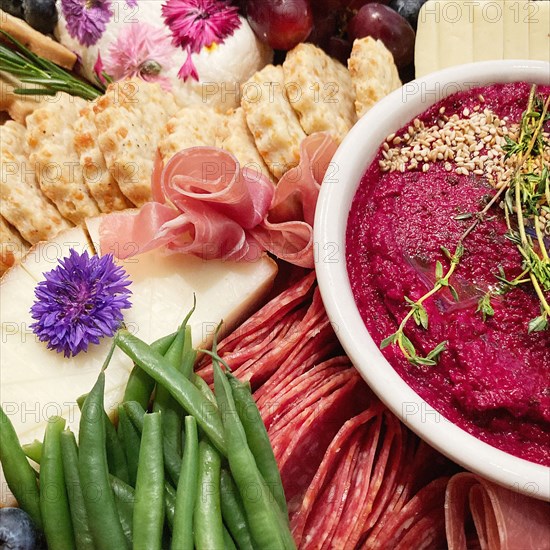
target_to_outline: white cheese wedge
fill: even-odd
[[[415,68],[417,77],[448,67],[465,63],[486,60],[513,59],[526,59],[550,61],[550,2],[546,1],[536,2],[532,0],[429,0],[423,6],[419,14],[415,48]]]
[[[55,266],[52,250],[59,250],[59,257],[67,256],[66,242],[74,243],[74,248],[81,251],[90,248],[89,236],[82,230],[73,229],[56,239],[57,246],[40,243],[34,251],[34,255],[6,273],[0,282],[1,353],[0,358],[0,400],[4,410],[14,425],[22,444],[43,438],[46,421],[52,414],[66,417],[68,426],[77,433],[80,416],[75,398],[91,390],[110,346],[110,339],[104,339],[100,345],[90,347],[88,352],[69,359],[48,349],[35,336],[29,326],[33,321],[29,311],[34,301],[34,288],[41,275]],[[197,295],[197,307],[191,319],[194,346],[203,346],[210,340],[217,325],[223,320],[226,328],[234,327],[269,290],[277,271],[276,263],[265,256],[255,262],[241,263],[202,260],[191,256],[177,255],[165,256],[158,250],[122,262],[131,279],[132,308],[125,311],[125,321],[129,329],[146,342],[150,342],[175,330],[193,304],[193,294]],[[106,372],[105,409],[110,413],[114,412],[122,399],[128,375],[133,365],[122,352],[116,350]],[[9,491],[2,475],[0,479],[0,504],[9,502]],[[97,242],[98,220],[89,220],[91,242]]]

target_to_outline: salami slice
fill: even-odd
[[[341,463],[350,460],[350,452],[354,453],[354,438],[361,442],[362,437],[365,425],[379,417],[383,407],[379,402],[375,401],[367,410],[347,421],[340,429],[328,448],[318,469],[304,496],[300,509],[293,518],[291,525],[294,538],[299,547],[321,547],[324,540],[324,533],[318,529],[318,517],[333,520],[326,505],[320,507],[319,502],[327,503],[322,497],[323,491],[338,491],[337,486],[342,468]],[[380,421],[374,423],[376,427],[370,435],[370,441],[376,450],[380,429]],[[350,486],[353,462],[352,460],[349,467]],[[327,523],[326,528],[330,528]]]
[[[354,375],[345,385],[330,393],[323,395],[321,403],[317,402],[297,416],[296,420],[288,424],[284,431],[278,434],[278,450],[276,454],[286,495],[292,511],[295,506],[294,498],[299,503],[317,469],[328,446],[339,429],[346,420],[357,414],[363,386],[358,375]]]
[[[433,481],[419,491],[414,497],[409,500],[405,506],[388,520],[376,539],[367,541],[366,548],[385,550],[391,548],[406,548],[398,545],[404,540],[409,540],[414,537],[421,538],[422,533],[412,531],[415,524],[423,518],[428,518],[425,522],[432,530],[439,525],[440,533],[432,532],[429,537],[438,540],[445,540],[444,521],[441,521],[441,516],[444,512],[445,493],[448,478],[442,477]],[[418,548],[414,544],[408,548]]]

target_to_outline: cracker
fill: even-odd
[[[355,99],[351,77],[346,67],[336,60],[328,56],[323,50],[309,43],[301,43],[288,52],[283,64],[285,87],[292,106],[298,114],[300,122],[307,135],[317,132],[328,132],[339,144],[357,120],[354,103]]]
[[[8,269],[21,260],[22,256],[26,253],[29,248],[29,244],[23,240],[19,233],[0,215],[0,274],[2,274]]]
[[[233,154],[237,159],[241,167],[245,167],[263,175],[273,181],[274,177],[270,172],[257,149],[253,136],[248,128],[244,111],[242,108],[238,108],[226,116],[224,127],[219,134],[219,146]]]
[[[0,155],[1,159],[0,188],[0,213],[10,224],[14,226],[24,239],[32,244],[54,237],[60,231],[67,228],[72,224],[63,218],[57,209],[42,192],[36,180],[34,166],[28,160],[25,148],[27,130],[24,126],[14,121],[8,121],[0,127]]]
[[[398,72],[391,53],[380,40],[375,40],[371,37],[354,40],[352,52],[348,61],[348,67],[351,75],[356,97],[355,106],[357,114],[360,118],[378,101],[402,85]]]
[[[179,110],[165,125],[162,130],[159,145],[159,150],[164,161],[166,162],[178,152],[184,149],[197,146],[217,146],[217,134],[223,126],[225,116],[211,108],[206,106],[197,106],[193,107],[185,107]]]
[[[35,167],[37,180],[44,194],[55,204],[62,215],[76,225],[83,223],[85,219],[99,214],[99,209],[84,182],[79,159],[74,146],[74,122],[78,117],[80,109],[86,105],[85,100],[63,93],[59,93],[42,107],[36,110],[27,117],[27,143],[30,161]]]
[[[84,107],[74,125],[75,133],[74,143],[82,170],[83,179],[101,211],[107,213],[114,211],[123,210],[132,206],[130,202],[122,193],[117,182],[108,169],[103,155],[98,144],[98,132],[95,122],[95,115],[92,102]]]
[[[300,144],[306,135],[300,124],[297,116],[288,99],[284,86],[284,76],[282,67],[278,66],[268,65],[260,71],[254,74],[243,86],[241,105],[245,113],[247,124],[253,136],[258,151],[273,174],[279,179],[288,170],[298,164],[300,159]]]
[[[156,153],[162,129],[171,116],[176,113],[176,105],[172,95],[162,90],[158,83],[149,83],[142,80],[132,79],[110,85],[105,95],[98,100],[94,107],[96,125],[99,133],[98,143],[105,159],[107,167],[112,173],[124,195],[136,206],[140,206],[151,199],[151,177]]]

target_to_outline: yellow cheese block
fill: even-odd
[[[68,427],[77,433],[80,416],[75,398],[91,390],[110,346],[110,339],[104,339],[99,346],[92,345],[87,352],[70,359],[47,349],[45,344],[39,341],[29,327],[33,321],[29,311],[34,301],[34,288],[45,272],[52,269],[71,247],[80,251],[93,249],[91,242],[97,242],[98,220],[89,220],[89,234],[82,229],[71,229],[49,243],[39,243],[20,264],[8,271],[0,281],[0,335],[1,339],[0,368],[0,398],[3,409],[13,423],[22,443],[30,443],[34,438],[42,440],[47,419],[54,414],[66,417]],[[193,294],[197,295],[197,307],[190,321],[195,347],[207,345],[217,325],[223,320],[226,327],[234,327],[269,290],[277,271],[276,263],[264,255],[256,262],[204,261],[193,256],[179,255],[166,256],[160,251],[153,251],[122,262],[132,281],[132,308],[125,311],[125,323],[129,329],[146,342],[150,342],[175,330],[193,304]],[[114,412],[121,401],[129,372],[133,365],[122,352],[116,350],[106,372],[105,407],[108,413]],[[8,502],[10,495],[2,475],[0,479],[0,504]]]
[[[429,0],[423,6],[419,14],[415,48],[415,68],[417,77],[451,66],[477,61],[507,59],[525,59],[550,61],[550,2],[544,1],[536,2],[532,0]]]

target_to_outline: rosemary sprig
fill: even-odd
[[[550,118],[549,110],[550,96],[544,103],[536,94],[536,85],[531,88],[527,109],[522,116],[518,143],[506,137],[506,159],[514,155],[517,159],[515,171],[507,185],[502,185],[489,202],[480,212],[459,215],[454,218],[460,220],[475,218],[461,236],[453,254],[443,248],[443,252],[449,261],[449,266],[444,276],[442,262],[436,261],[434,286],[416,301],[404,297],[410,309],[399,325],[397,330],[381,342],[380,349],[396,344],[407,360],[415,366],[435,366],[440,355],[445,349],[447,341],[440,343],[424,357],[418,354],[413,344],[405,333],[405,328],[411,319],[424,330],[428,329],[429,321],[424,302],[444,288],[448,288],[458,302],[457,294],[449,280],[457,268],[464,251],[464,242],[470,233],[485,220],[486,213],[504,196],[504,210],[509,232],[507,237],[515,243],[523,259],[521,274],[509,282],[502,270],[497,278],[499,284],[496,288],[485,293],[478,302],[477,312],[481,313],[484,321],[495,314],[491,301],[492,296],[503,294],[522,284],[531,282],[541,304],[541,315],[528,322],[528,333],[549,328],[550,306],[543,293],[550,290],[550,260],[540,222],[541,213],[545,212],[550,204],[550,180],[548,167],[544,165],[543,159],[545,143],[543,132],[544,123]],[[526,230],[526,221],[533,224],[536,237],[536,246]],[[513,228],[512,217],[517,225],[517,230]],[[539,159],[541,164],[540,170],[536,164]]]
[[[50,61],[32,52],[7,32],[1,29],[0,34],[12,44],[11,48],[0,42],[0,70],[17,77],[22,83],[35,85],[35,87],[27,88],[22,87],[14,89],[14,93],[21,95],[54,95],[58,92],[65,92],[71,95],[81,97],[87,100],[92,100],[101,95],[103,91],[90,84],[79,79]]]

